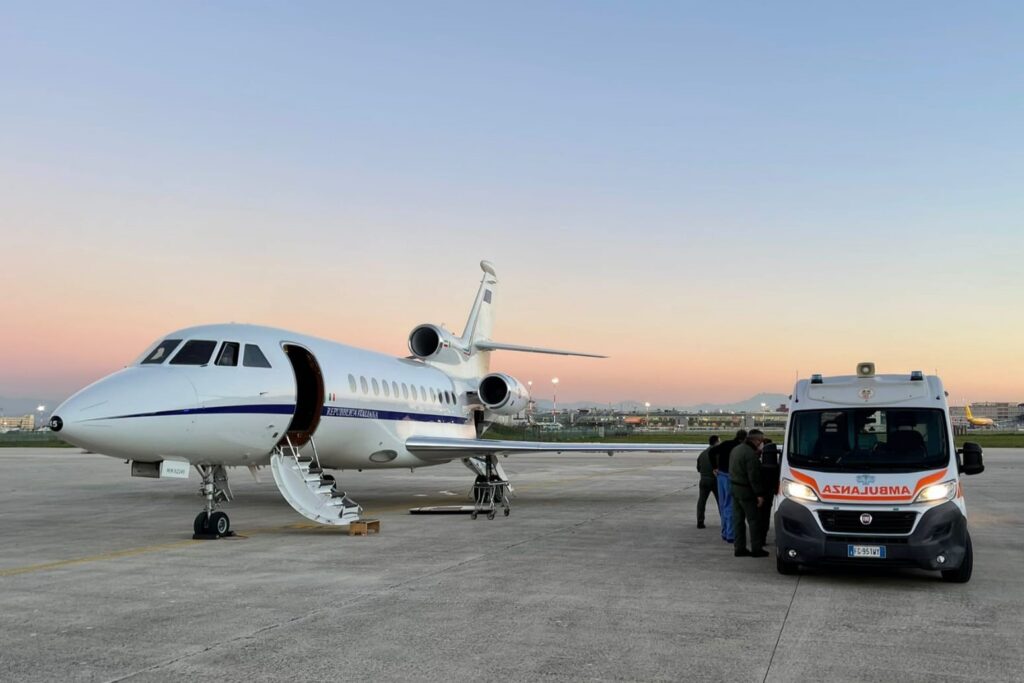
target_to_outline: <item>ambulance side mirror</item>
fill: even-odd
[[[977,443],[971,442],[966,442],[962,449],[958,450],[958,468],[960,472],[966,475],[973,475],[983,473],[984,467],[982,453],[982,448]]]

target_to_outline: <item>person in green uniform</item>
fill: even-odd
[[[762,485],[760,452],[764,442],[764,435],[760,430],[754,429],[749,431],[744,442],[734,447],[729,456],[729,472],[733,505],[734,556],[768,557],[769,553],[764,550],[765,534],[758,509],[765,504]],[[751,546],[748,551],[746,544],[747,527],[749,527]]]

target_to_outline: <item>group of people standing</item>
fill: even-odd
[[[705,514],[708,497],[713,495],[717,501],[721,522],[721,536],[724,541],[734,545],[734,556],[768,557],[769,553],[764,548],[769,525],[772,501],[778,487],[779,470],[773,448],[765,454],[764,445],[771,443],[758,428],[748,431],[740,429],[732,440],[720,441],[718,435],[709,437],[709,446],[698,456],[697,467],[700,477],[697,511],[697,528],[705,529]],[[749,527],[750,547],[746,547]]]

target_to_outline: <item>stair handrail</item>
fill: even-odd
[[[310,435],[308,442],[312,449],[313,453],[313,460],[315,463],[317,468],[322,472],[323,470],[316,445],[312,435]]]

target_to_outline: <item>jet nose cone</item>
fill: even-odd
[[[51,418],[50,427],[62,440],[93,452],[120,457],[132,458],[152,455],[154,424],[152,418],[170,413],[187,413],[198,405],[195,388],[184,374],[170,369],[130,367],[109,376],[85,388],[61,404]],[[187,434],[190,419],[176,425],[174,436],[181,438]]]

